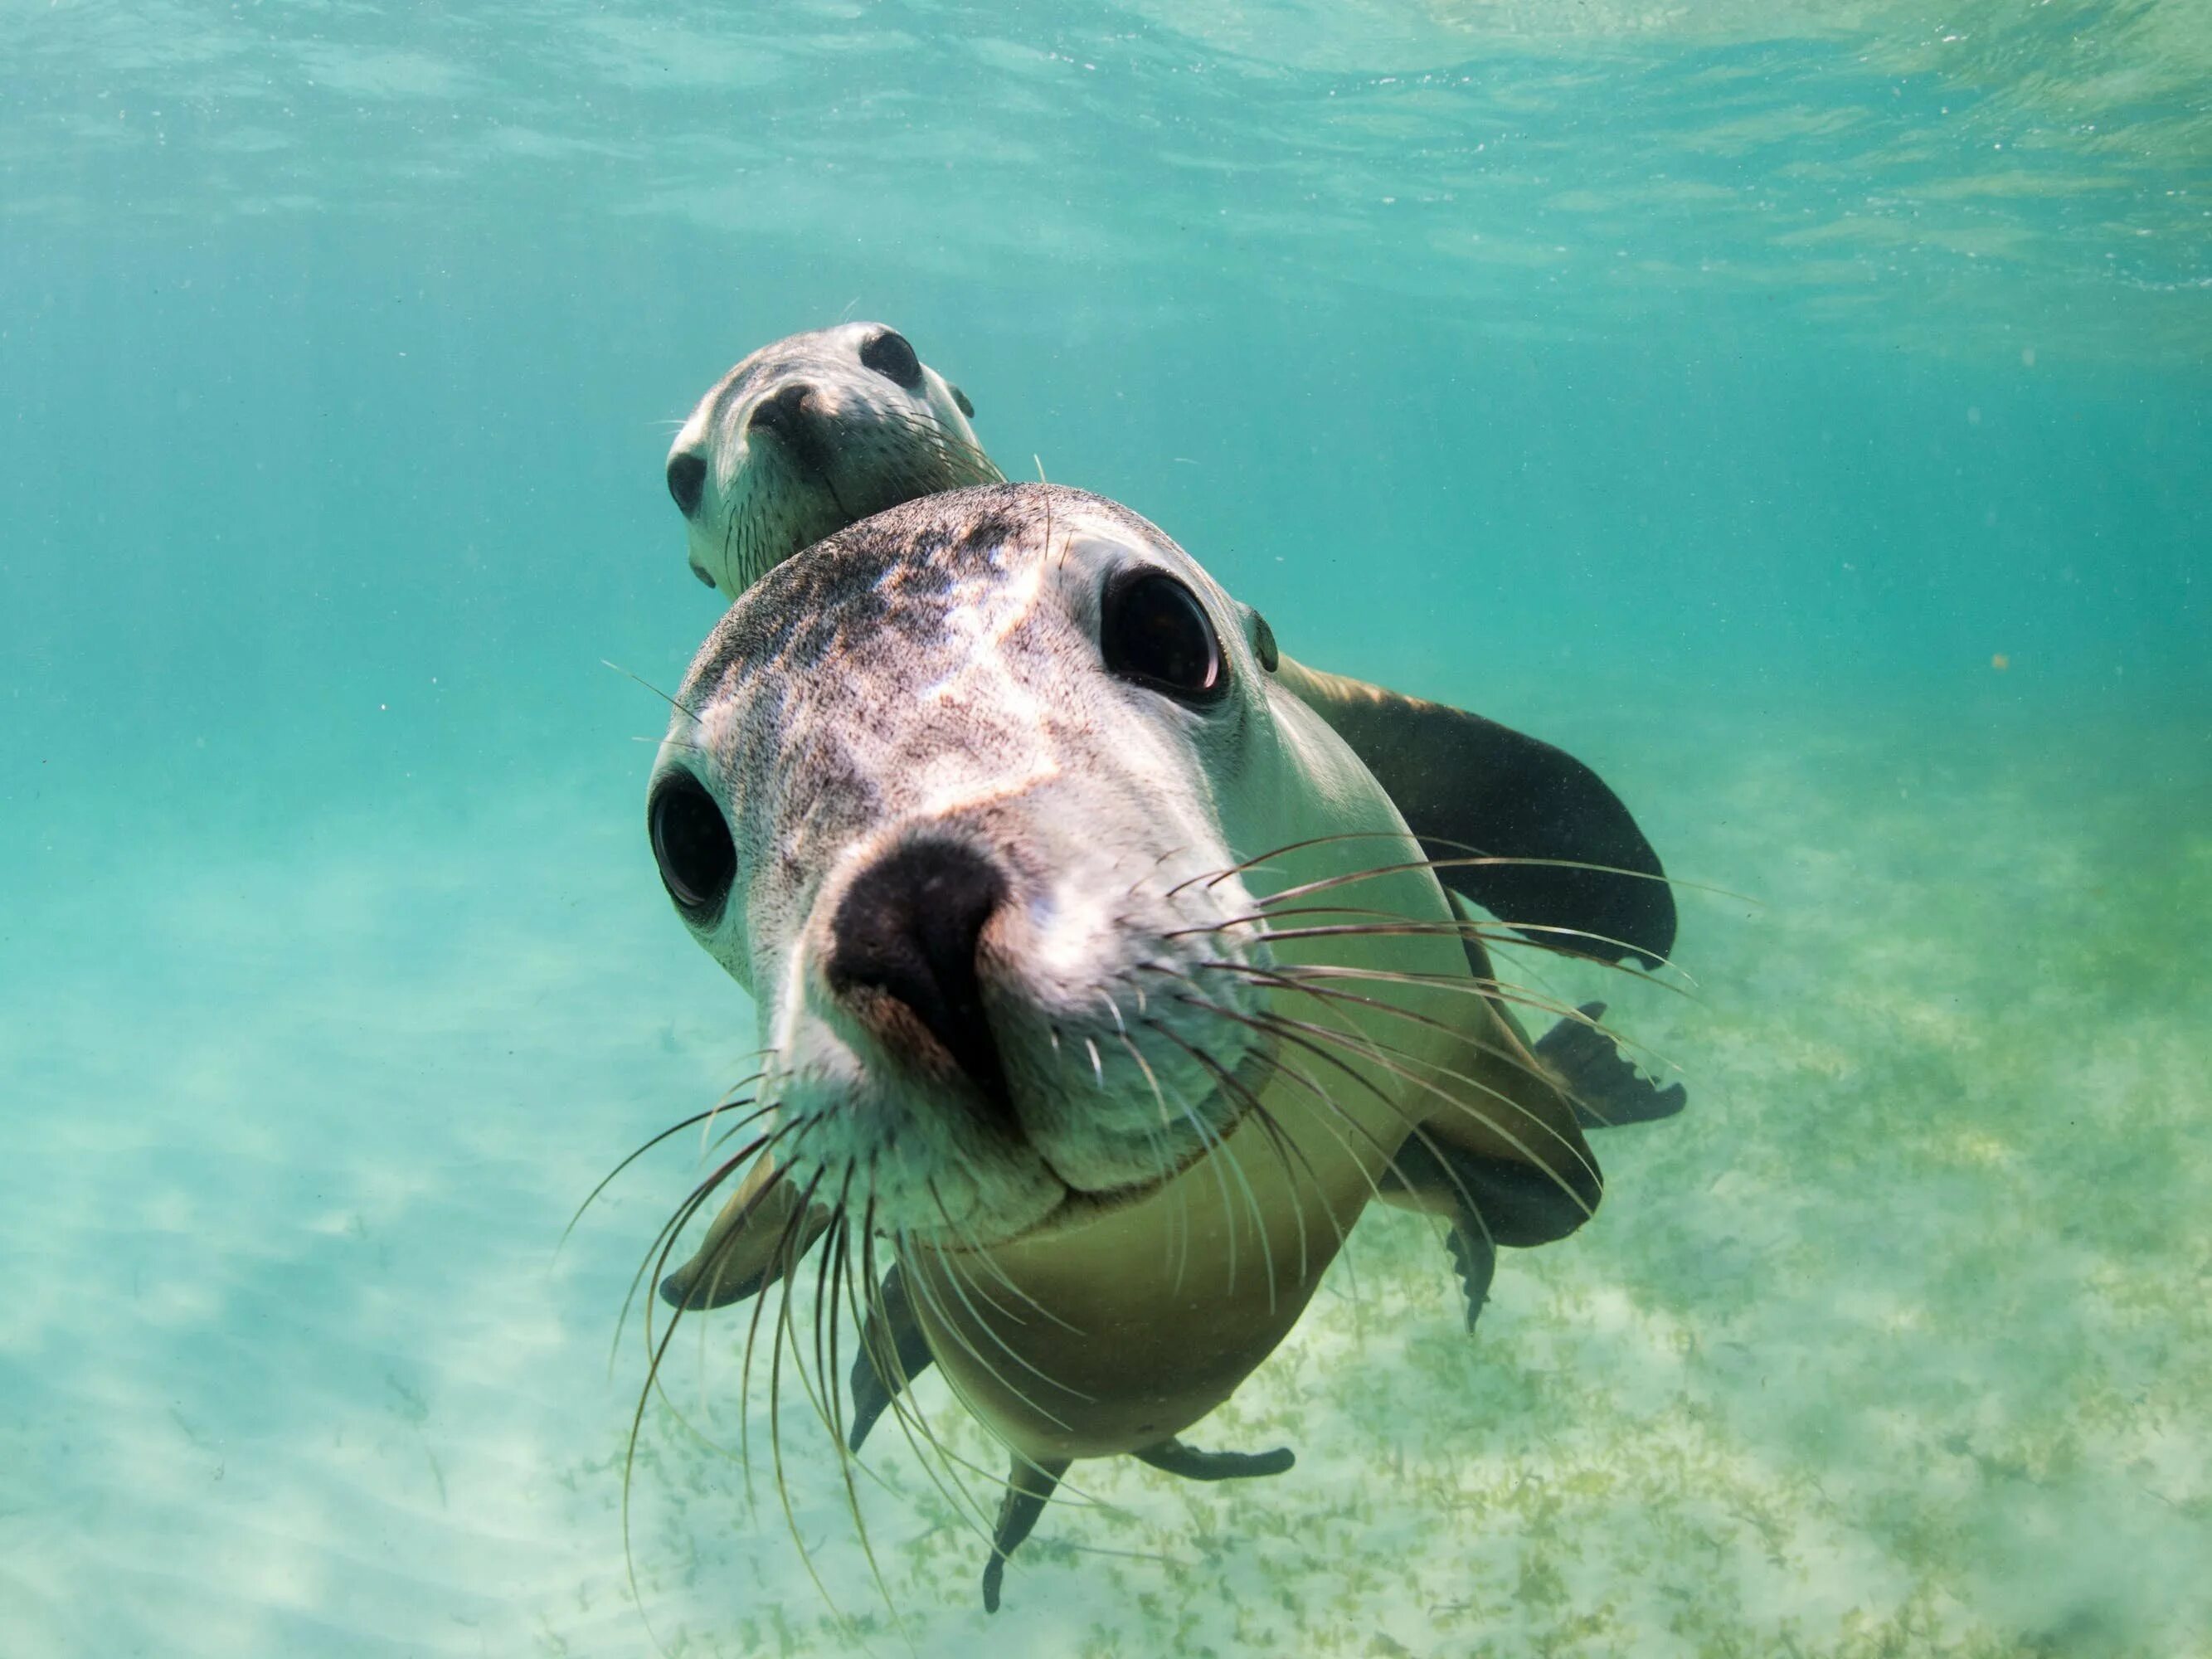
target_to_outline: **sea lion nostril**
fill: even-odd
[[[782,386],[776,393],[757,404],[746,419],[749,428],[772,431],[788,438],[797,432],[806,415],[805,402],[813,388],[805,383],[793,382]]]
[[[906,843],[859,875],[840,902],[831,924],[832,948],[826,971],[830,988],[842,994],[866,988],[889,996],[911,1012],[994,1109],[1009,1109],[1008,1092],[998,1048],[983,1007],[977,956],[982,930],[1007,896],[1004,878],[983,855],[957,842],[930,840]]]
[[[686,453],[675,455],[667,462],[666,478],[670,494],[681,512],[688,518],[696,512],[702,498],[707,468],[706,459],[696,454]]]

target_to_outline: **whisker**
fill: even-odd
[[[739,1392],[738,1405],[740,1457],[746,1474],[746,1491],[749,1510],[757,1505],[752,1485],[753,1460],[750,1455],[750,1391],[757,1335],[773,1285],[783,1285],[787,1297],[788,1282],[797,1261],[800,1237],[806,1229],[815,1193],[830,1173],[827,1164],[817,1170],[801,1193],[780,1231],[769,1260],[775,1271],[774,1279],[765,1283],[755,1294],[739,1363]],[[792,1143],[794,1150],[804,1138],[804,1130],[814,1127],[823,1120],[810,1117]],[[772,1371],[777,1327],[771,1323]],[[771,1406],[770,1419],[773,1430],[775,1413]],[[780,1171],[788,1184],[788,1174]]]
[[[1303,1088],[1330,1115],[1359,1133],[1381,1157],[1386,1170],[1408,1186],[1412,1185],[1398,1164],[1395,1152],[1346,1112],[1328,1091],[1273,1053],[1262,1056],[1274,1072]],[[1290,1033],[1276,1033],[1261,1017],[1245,1015],[1195,993],[1177,999],[1208,1011],[1219,1017],[1310,1049],[1376,1093],[1375,1085],[1354,1073],[1340,1060]],[[1328,1116],[1315,1120],[1343,1148],[1375,1198],[1382,1197],[1382,1188],[1358,1155]],[[1340,1244],[1349,1242],[1339,1224]]]
[[[1229,1290],[1233,1295],[1237,1273],[1237,1225],[1226,1182],[1219,1166],[1227,1162],[1243,1188],[1263,1253],[1267,1250],[1265,1221],[1249,1183],[1237,1159],[1226,1155],[1224,1142],[1209,1130],[1200,1117],[1178,1091],[1177,1106],[1206,1151],[1206,1162],[1212,1170],[1223,1200]],[[1148,1080],[1164,1119],[1166,1109],[1156,1074],[1125,1031],[1121,1038]],[[1271,1259],[1266,1264],[1270,1313],[1274,1312],[1275,1279]]]
[[[675,1310],[657,1346],[652,1340],[649,1304],[645,1331],[650,1356],[646,1379],[640,1390],[626,1443],[620,1492],[620,1524],[627,1577],[633,1598],[642,1610],[645,1604],[637,1583],[631,1526],[631,1492],[636,1452],[647,1406],[654,1395],[661,1364],[679,1327],[684,1309]],[[714,1176],[696,1188],[678,1212],[687,1219],[742,1159],[732,1159]],[[657,1279],[681,1232],[681,1221],[665,1230],[666,1242],[661,1245],[654,1273]]]
[[[1717,885],[1672,877],[1663,873],[1569,859],[1496,854],[1464,844],[1414,832],[1408,837],[1418,844],[1463,848],[1465,854],[1440,859],[1423,858],[1316,878],[1268,896],[1263,902],[1300,896],[1376,877],[1425,870],[1493,867],[1538,867],[1568,869],[1646,881],[1680,890],[1701,892],[1758,905],[1762,901]]]
[[[890,1409],[924,1473],[953,1511],[987,1545],[990,1535],[988,1518],[956,1477],[957,1466],[988,1479],[996,1479],[995,1474],[960,1459],[941,1441],[910,1396],[917,1378],[908,1372],[898,1351],[895,1334],[889,1331],[889,1311],[882,1298],[882,1281],[874,1267],[875,1201],[872,1193],[862,1223],[860,1274],[847,1276],[848,1297],[856,1327],[863,1332],[863,1347],[875,1366],[887,1362],[896,1373],[895,1387],[885,1378]],[[884,1330],[890,1352],[879,1352],[865,1346],[865,1333],[871,1310]]]
[[[1503,1019],[1509,1004],[1591,1024],[1617,1042],[1624,1041],[1608,1029],[1597,1026],[1572,1005],[1539,999],[1520,988],[1489,977],[1426,975],[1352,968],[1337,964],[1287,963],[1262,968],[1230,960],[1206,964],[1271,984],[1289,981],[1336,980],[1410,984],[1441,991],[1474,992]],[[1478,1039],[1455,1027],[1425,1018],[1438,1030],[1447,1031],[1484,1055],[1493,1058],[1547,1085],[1556,1081],[1532,1053]],[[1338,999],[1413,1018],[1410,1012],[1384,1000],[1340,991]]]
[[[683,1229],[732,1173],[768,1145],[775,1132],[771,1132],[721,1164],[696,1187],[664,1224],[647,1249],[633,1278],[619,1313],[610,1351],[610,1376],[617,1362],[622,1335],[639,1289],[649,1272],[657,1284]],[[646,1341],[651,1344],[652,1304],[648,1298],[645,1313]]]
[[[1259,1094],[1240,1082],[1228,1068],[1164,1025],[1146,1019],[1145,1025],[1188,1054],[1215,1077],[1222,1087],[1246,1104],[1265,1131],[1291,1186],[1293,1198],[1292,1212],[1297,1226],[1299,1279],[1302,1284],[1308,1276],[1310,1266],[1304,1206],[1296,1203],[1297,1174],[1291,1168],[1279,1127],[1262,1103]],[[1335,1225],[1333,1212],[1310,1159],[1292,1141],[1289,1149],[1297,1152],[1316,1194],[1322,1198],[1325,1211]],[[1338,1227],[1340,1249],[1343,1241],[1342,1229]],[[1273,1297],[1271,1285],[1270,1311],[1273,1311]]]
[[[1370,1058],[1387,1070],[1489,1129],[1519,1152],[1588,1216],[1595,1212],[1594,1206],[1547,1160],[1494,1117],[1387,1056],[1416,1059],[1407,1051],[1366,1036],[1363,1044]],[[1602,1178],[1586,1153],[1526,1108],[1496,1090],[1452,1068],[1428,1061],[1429,1069],[1470,1086],[1511,1107],[1563,1146],[1595,1183]],[[1342,1041],[1340,1036],[1278,1013],[1268,1018],[1312,1036],[1318,1041]],[[1410,1132],[1420,1133],[1419,1123],[1393,1105],[1407,1123]],[[1440,1151],[1430,1143],[1440,1162],[1448,1162]]]
[[[841,1373],[837,1362],[838,1300],[848,1261],[850,1218],[846,1207],[855,1170],[849,1168],[837,1203],[832,1237],[824,1247],[824,1266],[817,1279],[814,1319],[817,1361],[829,1410],[824,1420],[838,1457],[848,1510],[854,1521],[856,1536],[878,1594],[896,1627],[912,1649],[913,1642],[886,1583],[866,1528],[854,1473],[856,1466],[866,1467],[848,1445],[839,1383]],[[822,1357],[825,1309],[828,1336],[826,1364]]]
[[[1510,948],[1532,948],[1591,963],[1595,967],[1626,975],[1675,994],[1696,1000],[1686,988],[1589,952],[1535,939],[1516,939],[1499,931],[1510,927],[1516,932],[1544,933],[1599,941],[1626,950],[1638,948],[1589,931],[1547,926],[1483,922],[1463,919],[1424,921],[1401,918],[1394,921],[1373,921],[1290,928],[1264,927],[1261,936],[1271,942],[1325,938],[1382,937],[1424,937],[1470,939]],[[1246,917],[1163,935],[1170,938],[1218,933],[1234,926],[1267,922],[1272,919],[1263,915]],[[1395,912],[1357,909],[1348,907],[1324,907],[1310,914],[1358,915],[1382,917],[1397,916]],[[1656,959],[1687,979],[1690,975],[1668,958]]]
[[[689,717],[695,724],[702,723],[702,716],[695,710],[634,672],[602,658],[602,665],[653,693],[675,709]]]
[[[1332,979],[1417,985],[1449,993],[1479,995],[1490,1003],[1502,1002],[1577,1024],[1601,1033],[1617,1045],[1648,1057],[1656,1068],[1686,1076],[1686,1068],[1654,1048],[1583,1012],[1579,1007],[1562,1000],[1540,997],[1518,986],[1498,979],[1427,974],[1335,964],[1282,964],[1264,971],[1301,979]],[[1242,970],[1245,964],[1224,963],[1224,966]]]
[[[710,1123],[720,1112],[754,1103],[751,1097],[743,1101],[722,1103],[684,1119],[653,1135],[623,1158],[595,1184],[564,1226],[556,1247],[556,1255],[592,1205],[626,1169],[653,1147],[696,1124]],[[773,1108],[764,1107],[740,1121],[741,1124],[754,1121]]]
[[[942,1441],[929,1427],[917,1409],[914,1413],[913,1424],[922,1431],[947,1470],[963,1469],[993,1484],[1002,1484],[1002,1477],[998,1471],[982,1467],[964,1457]],[[890,1235],[896,1255],[902,1263],[902,1274],[912,1295],[916,1291],[920,1275],[912,1269],[913,1243],[902,1231]],[[990,1518],[969,1494],[955,1481],[954,1489],[975,1517],[979,1536],[988,1544],[991,1534]],[[952,1322],[946,1319],[940,1303],[932,1298],[930,1306],[949,1329]],[[893,1395],[892,1409],[900,1408],[901,1396]]]
[[[790,1535],[810,1578],[848,1641],[858,1639],[850,1622],[829,1591],[798,1525],[790,1495],[781,1443],[780,1412],[781,1359],[787,1343],[790,1345],[796,1370],[803,1371],[796,1339],[789,1323],[793,1273],[787,1269],[781,1278],[777,1322],[771,1336],[769,1422],[771,1457],[778,1495]],[[826,1165],[817,1175],[805,1196],[808,1203],[828,1170]],[[745,1367],[750,1370],[750,1344]]]
[[[906,1277],[910,1291],[925,1296],[941,1325],[960,1343],[961,1348],[1015,1398],[1064,1429],[1070,1426],[1012,1383],[975,1348],[936,1292],[930,1272],[915,1270],[919,1256],[902,1255],[908,1270]],[[929,1251],[934,1263],[944,1269],[946,1280],[973,1316],[973,1304],[966,1300],[966,1285],[951,1254],[941,1251]],[[1090,1403],[1097,1403],[1091,1398],[1042,1372],[1015,1353],[1014,1357],[1053,1387]],[[1042,1469],[1026,1455],[1009,1446],[1015,1457],[1033,1468]],[[978,1316],[976,1322],[1005,1347],[997,1333]],[[992,1480],[1002,1482],[1002,1478],[988,1471],[976,1471]],[[1079,1492],[1079,1489],[1069,1487],[1063,1490]]]
[[[971,1321],[1015,1362],[1050,1387],[1086,1404],[1097,1404],[1096,1398],[1049,1376],[1007,1343],[994,1324],[977,1310],[967,1293],[973,1287],[957,1270],[951,1252],[932,1252],[936,1264],[945,1269],[946,1279],[965,1309]],[[960,1322],[948,1316],[941,1302],[933,1301],[940,1319],[970,1356],[1015,1398],[1066,1430],[1073,1426],[1013,1383],[974,1346],[960,1328]],[[927,1282],[928,1273],[915,1274],[916,1283]]]

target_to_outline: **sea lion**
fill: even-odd
[[[1002,477],[975,438],[971,401],[920,358],[906,337],[881,322],[859,322],[785,337],[748,356],[702,398],[676,436],[665,466],[670,493],[685,518],[691,571],[733,601],[767,569],[835,530],[905,500]],[[1333,725],[1384,787],[1430,850],[1471,855],[1442,872],[1446,885],[1553,949],[1656,966],[1671,952],[1677,925],[1674,901],[1658,857],[1620,798],[1583,763],[1550,744],[1479,715],[1304,665],[1280,653],[1264,621],[1257,622],[1257,644],[1276,678]]]
[[[664,469],[669,494],[687,520],[689,563],[694,577],[733,600],[769,568],[798,550],[866,515],[920,495],[1001,478],[968,423],[974,409],[963,393],[922,362],[902,335],[878,323],[856,322],[791,336],[756,350],[736,365],[700,400],[675,437]]]
[[[922,497],[841,531],[769,570],[728,611],[689,669],[647,796],[649,836],[666,891],[694,936],[755,1000],[766,1054],[758,1133],[692,1194],[664,1235],[664,1263],[684,1223],[732,1178],[740,1182],[699,1254],[662,1287],[680,1312],[759,1291],[826,1237],[820,1284],[834,1324],[840,1285],[867,1302],[855,1387],[879,1410],[927,1363],[1012,1454],[983,1583],[995,1608],[1004,1566],[1073,1459],[1127,1454],[1194,1479],[1277,1473],[1291,1455],[1199,1452],[1177,1437],[1223,1401],[1289,1331],[1370,1196],[1441,1212],[1481,1247],[1561,1238],[1592,1213],[1603,1190],[1576,1101],[1650,1116],[1657,1097],[1578,1013],[1565,1023],[1583,1042],[1533,1049],[1501,997],[1476,924],[1458,913],[1390,796],[1338,732],[1283,682],[1261,623],[1160,531],[1119,504],[1060,486],[999,484]]]

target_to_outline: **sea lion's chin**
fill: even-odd
[[[1087,1071],[1081,1088],[1045,1088],[1018,1073],[1008,1099],[988,1101],[964,1079],[890,1063],[832,1037],[781,1080],[777,1132],[788,1177],[823,1202],[870,1218],[875,1231],[944,1250],[988,1248],[1074,1226],[1144,1199],[1184,1173],[1237,1127],[1254,1094],[1248,1077],[1262,1060],[1256,1049],[1208,1090],[1188,1089],[1166,1114],[1148,1091],[1141,1120],[1099,1091]]]

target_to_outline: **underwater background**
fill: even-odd
[[[0,9],[0,1644],[8,1656],[963,1652],[985,1636],[1024,1654],[2174,1656],[2212,1650],[2212,13],[2192,3],[1471,1],[392,6],[58,3]],[[738,1321],[701,1319],[643,1418],[623,1530],[624,1459],[644,1351],[614,1324],[639,1256],[696,1175],[696,1137],[641,1159],[556,1248],[576,1206],[622,1155],[748,1070],[752,1012],[669,908],[642,827],[652,742],[672,690],[719,607],[691,578],[660,469],[673,424],[739,355],[848,314],[889,321],[969,394],[1000,464],[1115,495],[1182,543],[1307,661],[1478,709],[1570,747],[1618,787],[1683,881],[1685,995],[1524,956],[1540,983],[1596,995],[1689,1085],[1682,1117],[1607,1136],[1604,1212],[1567,1243],[1509,1256],[1473,1339],[1428,1223],[1374,1210],[1292,1338],[1199,1437],[1299,1452],[1282,1480],[1198,1487],[1127,1462],[1081,1465],[983,1615],[981,1556],[902,1441],[879,1435],[861,1498],[886,1597],[860,1551],[835,1456],[803,1400],[784,1402],[782,1474],[737,1462]],[[933,1377],[918,1397],[955,1445],[996,1466]]]

